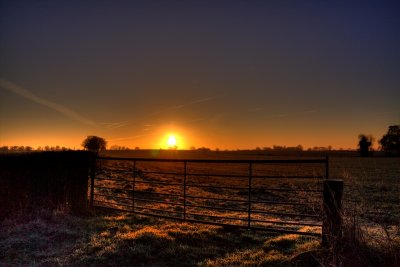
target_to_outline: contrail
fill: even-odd
[[[3,78],[0,78],[0,86],[5,89],[11,92],[28,99],[41,105],[47,107],[64,115],[70,118],[78,121],[85,124],[91,125],[95,125],[95,122],[89,119],[84,117],[76,112],[62,105],[37,96],[29,91]]]

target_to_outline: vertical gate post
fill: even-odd
[[[324,180],[323,187],[323,200],[324,216],[322,230],[322,244],[324,247],[335,246],[341,241],[342,235],[342,207],[343,185],[343,180],[333,179]]]
[[[186,175],[187,167],[187,163],[188,162],[184,161],[184,171],[183,188],[183,197],[184,213],[184,220],[186,220],[186,181],[187,173]]]
[[[135,210],[135,188],[136,172],[136,160],[134,160],[133,173],[133,177],[132,194],[132,211],[134,214]]]
[[[325,166],[325,173],[326,171],[325,175],[325,179],[329,179],[329,157],[327,154],[325,161],[326,159]]]
[[[250,228],[251,224],[251,194],[252,186],[251,188],[252,182],[252,162],[250,162],[249,165],[249,173],[248,190],[248,228]]]
[[[91,159],[90,174],[90,207],[93,208],[94,196],[94,183],[95,179],[96,165],[97,156],[95,155],[93,155]]]

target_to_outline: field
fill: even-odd
[[[271,266],[279,265],[318,266],[322,265],[367,266],[399,266],[400,216],[400,166],[398,158],[361,158],[353,156],[331,156],[329,164],[330,177],[345,179],[344,198],[345,245],[338,251],[322,250],[318,238],[288,234],[283,234],[211,225],[186,223],[144,216],[98,211],[94,214],[84,217],[71,216],[63,209],[52,211],[40,211],[34,214],[17,214],[1,223],[0,234],[0,263],[7,265],[56,266],[70,265],[85,266],[89,265],[112,266],[232,266],[254,265]],[[251,215],[256,219],[272,221],[254,224],[261,226],[282,228],[281,221],[292,222],[318,223],[319,219],[313,220],[269,214],[275,212],[321,214],[320,193],[301,192],[277,192],[270,194],[263,188],[310,189],[321,189],[319,176],[324,174],[323,167],[311,165],[306,168],[299,166],[254,166],[253,176],[269,173],[278,174],[284,178],[254,180],[254,199],[304,203],[308,205],[281,205],[253,204],[255,210],[266,210],[270,212]],[[120,161],[111,164],[103,161],[103,172],[97,176],[116,178],[126,181],[103,181],[103,186],[119,189],[95,191],[104,195],[117,193],[119,197],[130,199],[131,176],[115,171],[132,168],[131,163]],[[164,163],[156,165],[145,162],[136,165],[138,180],[181,183],[181,177],[176,175],[162,175],[145,173],[160,169],[181,173],[182,163]],[[227,211],[191,207],[190,213],[246,219],[246,213],[228,210],[246,208],[231,202],[201,202],[193,200],[190,204],[197,206],[224,207]],[[196,154],[188,152],[164,151],[155,156],[160,157],[186,158],[265,159],[265,155],[247,153],[205,152]],[[192,188],[190,194],[194,196],[235,199],[246,199],[249,193],[238,190],[215,190],[211,187]],[[239,176],[248,172],[247,166],[213,166],[201,164],[187,167],[189,173],[230,173]],[[143,192],[164,193],[176,193],[180,186],[137,184],[138,198],[150,198]],[[227,184],[227,178],[202,175],[189,178],[188,183],[219,186]],[[181,212],[182,207],[142,201],[134,204],[148,208]],[[289,229],[305,232],[319,232],[321,227],[302,225],[288,225]],[[247,180],[229,178],[229,186],[246,187]],[[134,151],[130,154],[115,152],[111,156],[126,156],[143,157],[145,152]],[[116,203],[125,203],[123,199],[117,202],[108,197],[97,198],[109,202],[115,207],[121,207]],[[315,179],[288,179],[293,175],[313,175]],[[151,200],[180,201],[171,197],[153,198]],[[246,221],[221,219],[225,223],[246,223]],[[303,155],[303,157],[315,157],[315,155]],[[272,155],[277,159],[283,155]],[[128,206],[132,200],[126,200]],[[211,216],[213,222],[218,219]]]

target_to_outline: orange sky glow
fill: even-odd
[[[251,149],[276,146],[328,147],[357,149],[358,134],[374,135],[376,147],[390,125],[400,125],[400,30],[400,5],[383,2],[359,5],[349,2],[342,3],[321,1],[313,3],[298,1],[290,5],[277,1],[182,1],[174,2],[102,1],[94,3],[75,1],[56,2],[45,1],[5,1],[0,7],[0,146],[62,146],[81,150],[81,142],[90,134],[106,138],[109,147],[116,145],[132,148],[153,149],[169,149],[168,136],[175,135],[177,149],[206,147],[212,149]]]

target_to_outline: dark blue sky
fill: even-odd
[[[372,134],[379,138],[391,124],[400,124],[400,8],[398,3],[381,1],[353,3],[339,3],[331,1],[170,1],[46,1],[0,1],[0,75],[2,79],[0,91],[0,143],[34,145],[57,144],[78,147],[82,139],[89,134],[103,135],[112,144],[158,148],[164,135],[171,131],[181,137],[181,147],[202,146],[225,148],[251,148],[276,144],[315,146],[355,147],[358,133]]]

